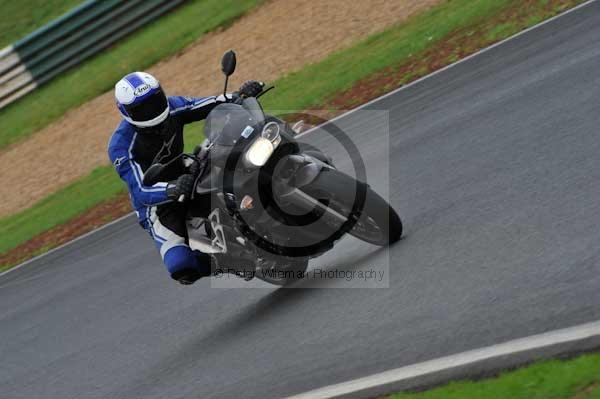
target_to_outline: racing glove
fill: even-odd
[[[261,93],[265,83],[254,80],[248,80],[241,85],[238,92],[241,97],[254,97]]]
[[[169,199],[172,199],[178,201],[183,195],[183,200],[188,199],[191,195],[194,188],[194,184],[195,180],[194,176],[190,174],[184,174],[174,181],[168,183],[166,191]]]

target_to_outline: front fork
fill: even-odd
[[[294,155],[289,155],[286,160],[285,169],[285,174],[282,179],[273,185],[274,194],[282,204],[290,204],[301,209],[307,213],[318,214],[326,222],[331,225],[340,225],[347,221],[347,218],[316,199],[312,197],[303,191],[303,187],[310,185],[319,175],[326,168],[333,169],[331,159],[327,157],[323,154],[315,151]]]

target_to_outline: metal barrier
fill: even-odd
[[[89,0],[43,27],[8,47],[0,51],[0,109],[33,90],[41,84],[54,78],[66,70],[94,55],[118,40],[184,2],[186,0]]]

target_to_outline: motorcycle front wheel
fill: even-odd
[[[381,246],[386,246],[398,241],[401,237],[403,229],[401,219],[389,203],[376,193],[367,185],[335,169],[324,168],[312,182],[299,189],[337,213],[346,217],[350,215],[357,199],[357,193],[364,193],[364,203],[358,211],[358,218],[348,233],[357,238],[374,245]]]

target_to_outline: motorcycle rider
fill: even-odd
[[[191,284],[200,278],[211,274],[210,257],[198,251],[194,251],[187,245],[187,231],[185,222],[187,211],[185,204],[177,201],[183,195],[188,198],[193,190],[194,176],[188,172],[182,162],[173,167],[167,179],[168,183],[158,183],[150,187],[143,184],[143,175],[150,165],[157,163],[165,164],[182,153],[184,148],[183,131],[184,125],[205,119],[210,111],[217,105],[237,96],[252,97],[261,93],[264,84],[255,80],[246,81],[237,92],[227,95],[194,98],[178,96],[166,96],[158,80],[150,74],[142,72],[133,72],[124,77],[115,84],[115,96],[118,109],[123,119],[114,132],[108,146],[109,157],[121,179],[127,184],[131,201],[141,226],[151,235],[172,278],[182,284]]]

